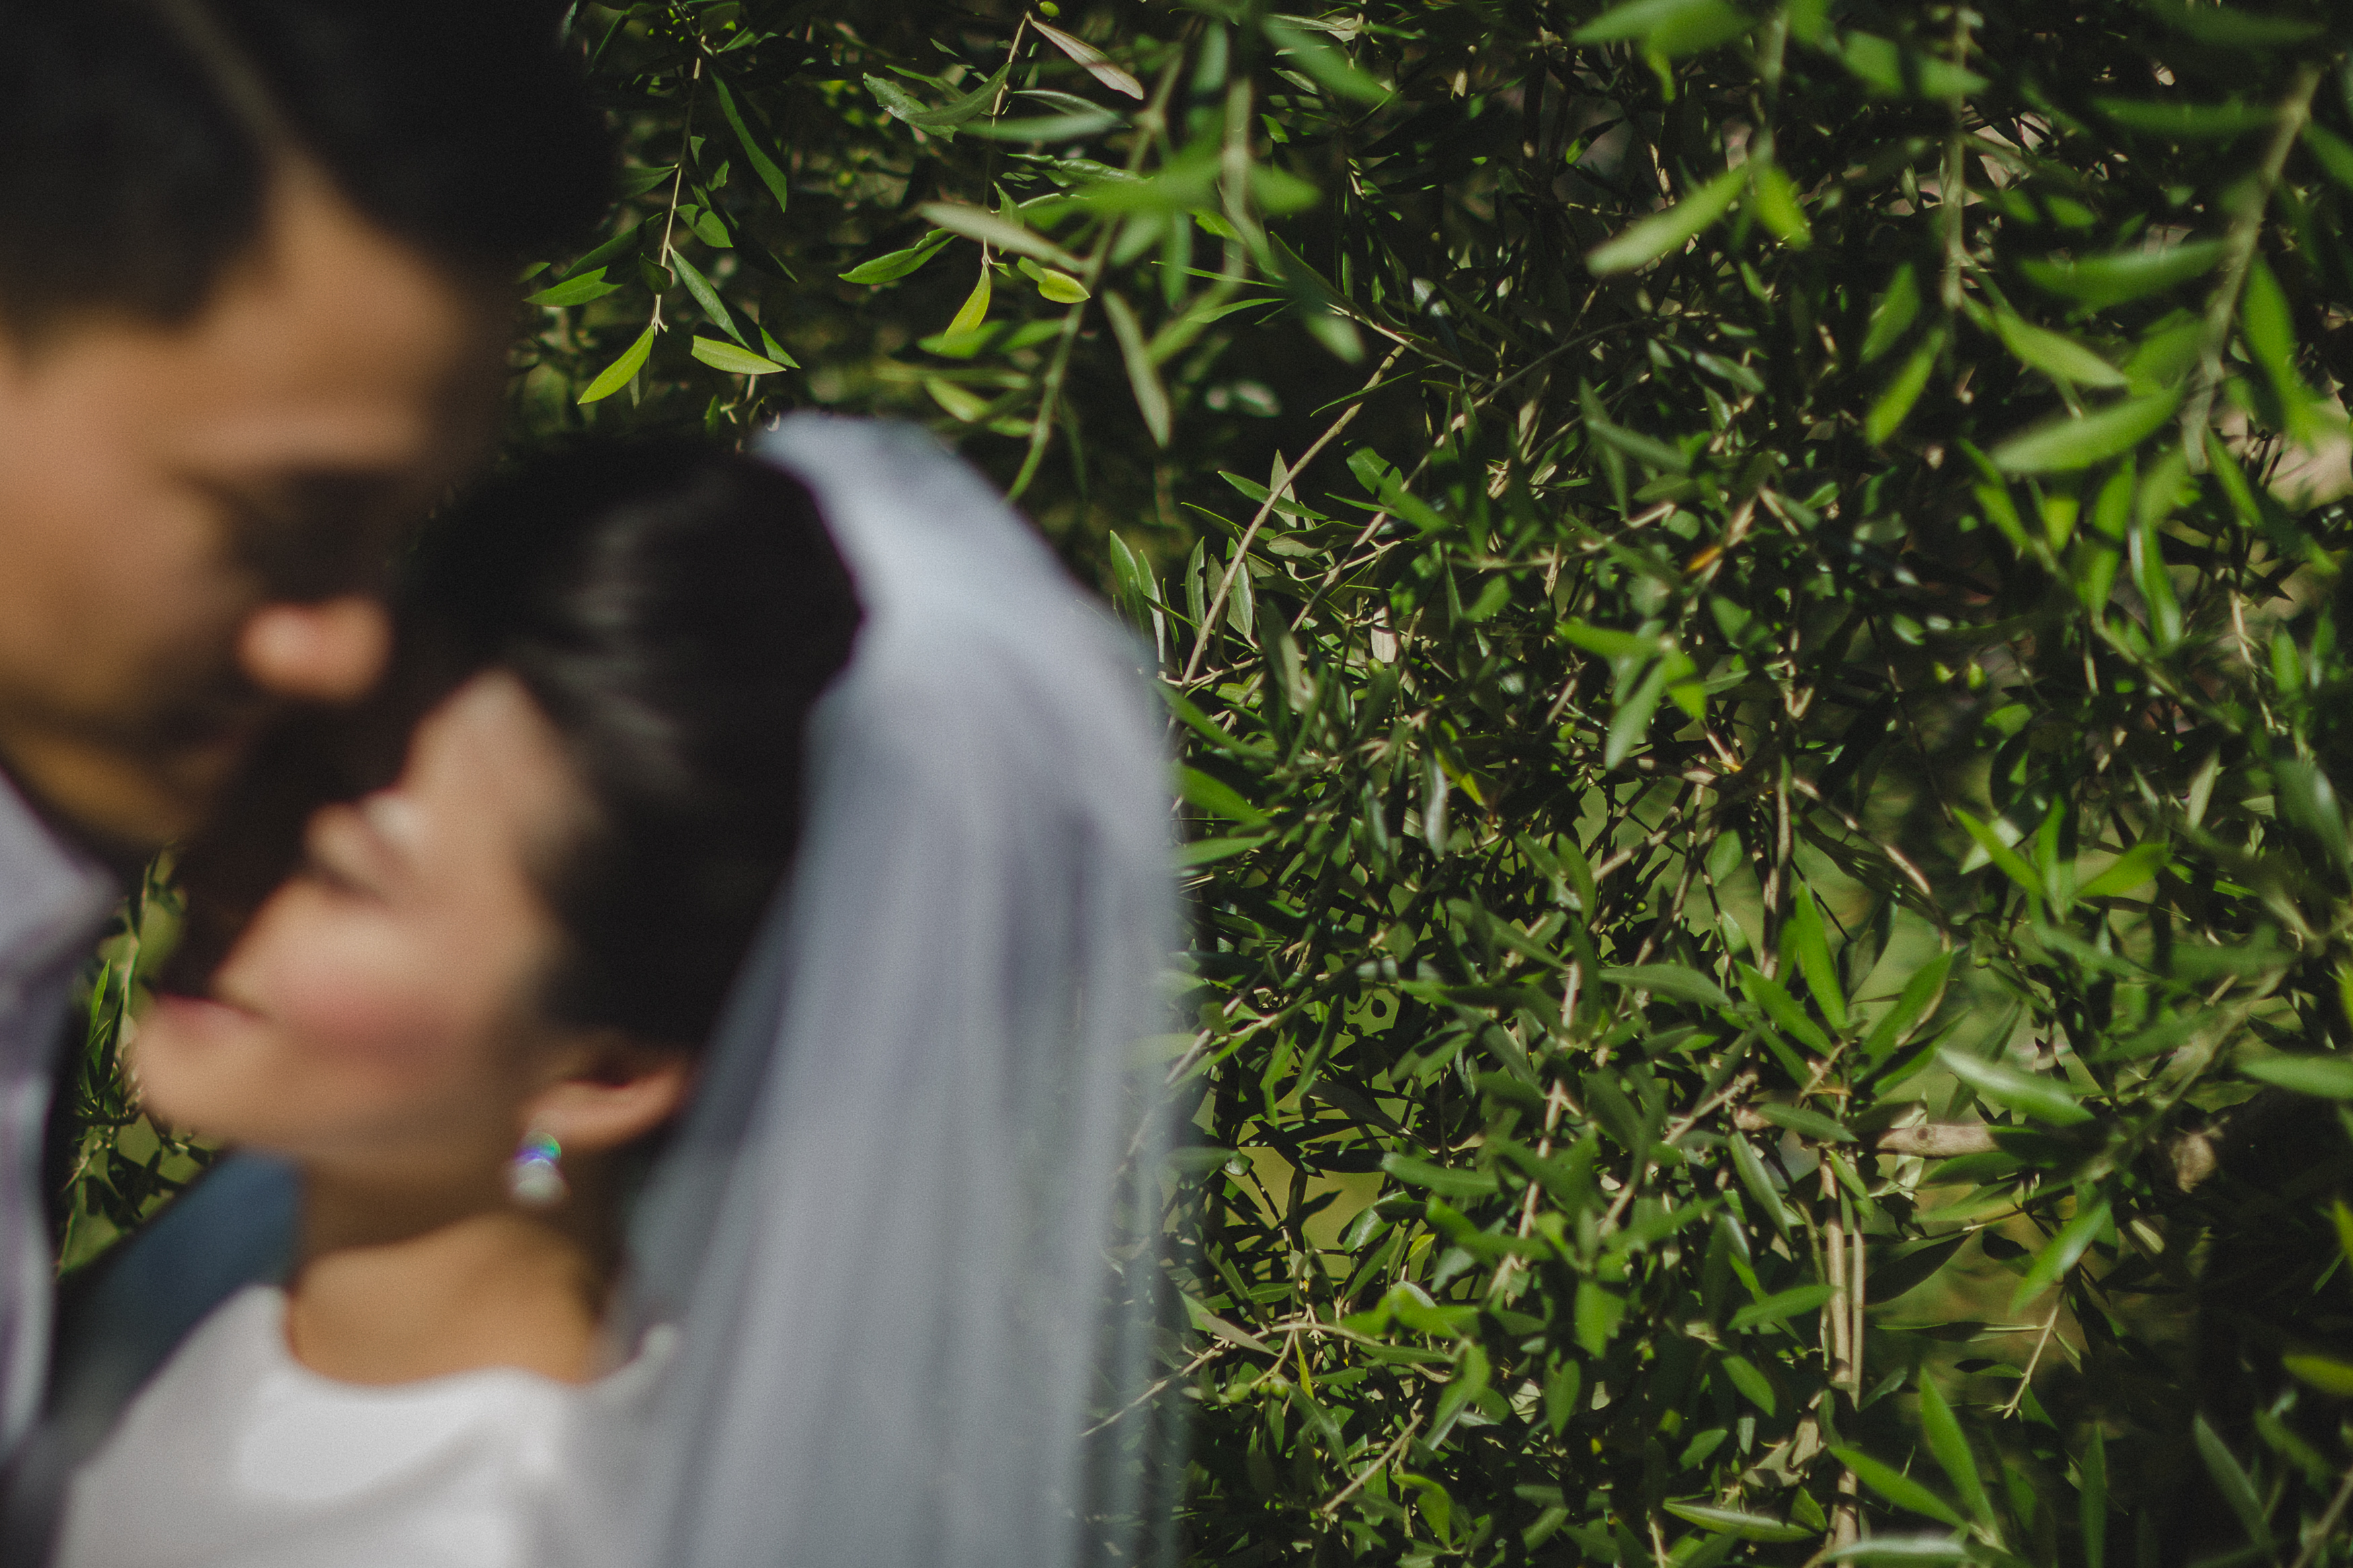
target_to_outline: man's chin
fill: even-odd
[[[19,740],[5,755],[6,770],[31,804],[57,827],[121,871],[132,872],[159,850],[184,840],[205,822],[255,744],[263,728],[259,721],[220,727],[198,740],[184,742],[164,752],[132,754],[111,748],[64,740]]]

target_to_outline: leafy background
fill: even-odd
[[[807,405],[925,420],[1000,482],[1135,626],[1168,700],[1194,929],[1166,1060],[1190,1129],[1170,1184],[1170,1269],[1190,1316],[1157,1393],[1192,1414],[1184,1552],[1219,1564],[1355,1562],[2310,1563],[2353,1559],[2351,1213],[2353,1057],[2348,662],[2338,646],[2353,323],[2353,18],[2322,2],[1385,0],[1306,16],[1241,4],[670,3],[575,6],[565,26],[627,138],[627,189],[597,244],[533,270],[515,353],[512,436],[698,426],[733,439]],[[129,911],[93,985],[69,1258],[99,1247],[200,1157],[155,1135],[111,1086],[112,1035],[170,895],[160,886]]]

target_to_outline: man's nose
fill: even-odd
[[[237,652],[242,671],[257,687],[274,695],[301,701],[329,703],[350,702],[366,694],[383,672],[391,643],[390,619],[385,606],[374,597],[347,595],[313,603],[269,605],[252,616],[240,631]]]

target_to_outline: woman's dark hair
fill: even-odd
[[[571,1025],[615,1027],[645,1038],[698,1046],[712,1029],[729,983],[790,859],[798,834],[805,734],[810,709],[846,661],[860,616],[850,580],[806,489],[776,468],[697,443],[668,441],[578,446],[491,481],[438,520],[420,547],[403,595],[396,698],[409,713],[491,667],[516,675],[561,734],[593,813],[589,823],[543,871],[543,886],[568,939],[547,997],[553,1015]]]
[[[396,773],[414,721],[476,673],[501,668],[518,677],[562,737],[590,809],[589,822],[535,868],[566,939],[545,1000],[559,1021],[691,1047],[702,1045],[797,841],[806,726],[813,705],[845,663],[861,616],[851,583],[806,489],[779,469],[698,442],[587,442],[534,460],[485,484],[435,521],[405,574],[394,674],[368,713],[288,729],[259,755],[216,825],[183,859],[189,930],[166,985],[200,985],[246,919],[292,864],[310,808],[379,786]]]

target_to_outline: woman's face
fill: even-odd
[[[398,781],[377,795],[318,811],[308,825],[306,865],[269,897],[217,972],[208,999],[165,997],[139,1026],[130,1060],[148,1109],[174,1125],[311,1163],[364,1171],[375,1181],[435,1183],[492,1177],[516,1143],[525,1103],[564,1073],[558,1039],[538,1017],[538,986],[558,950],[559,930],[530,872],[579,822],[585,808],[554,729],[513,677],[494,671],[463,685],[418,725]]]

